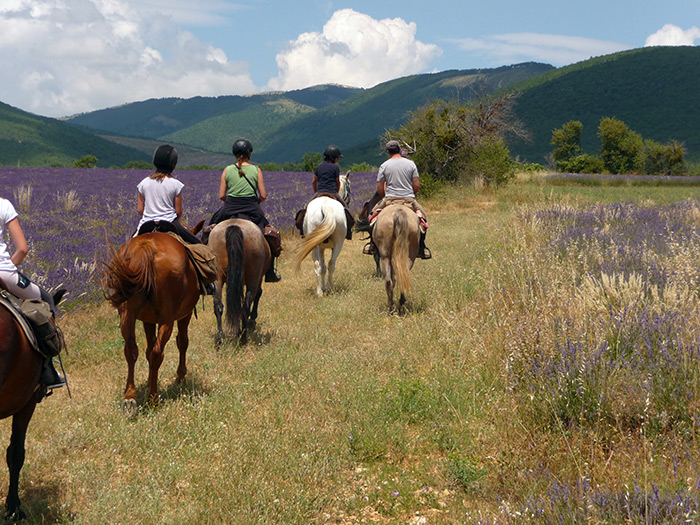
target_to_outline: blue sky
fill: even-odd
[[[560,67],[592,57],[647,45],[697,45],[700,41],[700,0],[597,0],[576,2],[547,0],[494,0],[475,2],[468,0],[406,0],[401,2],[304,0],[0,0],[0,69],[5,73],[0,83],[0,101],[38,114],[58,117],[151,98],[250,94],[263,91],[296,89],[322,83],[336,83],[368,88],[392,78],[423,72],[491,67],[536,60]]]

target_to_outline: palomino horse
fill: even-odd
[[[411,290],[411,280],[410,271],[418,253],[419,245],[419,217],[407,205],[393,204],[383,209],[379,214],[374,224],[372,237],[379,253],[380,265],[386,288],[389,314],[394,311],[393,294],[395,287],[399,293],[398,310],[399,314],[403,314],[406,300],[406,294]]]
[[[226,317],[228,325],[234,330],[233,337],[240,337],[243,345],[247,337],[247,330],[255,328],[259,300],[262,294],[262,280],[271,263],[271,254],[269,246],[260,229],[253,222],[243,219],[228,219],[216,225],[209,235],[208,244],[216,256],[219,269],[217,284],[217,291],[214,297],[214,309],[217,321],[217,332],[216,341],[219,345],[223,339],[222,321],[223,307],[222,296],[223,284],[226,283]]]
[[[188,326],[200,293],[197,273],[182,243],[170,234],[154,232],[134,237],[120,248],[109,263],[105,263],[101,271],[102,285],[106,298],[119,311],[121,331],[124,341],[124,352],[128,367],[127,379],[122,409],[128,415],[135,415],[137,408],[135,397],[134,370],[138,355],[135,331],[136,320],[142,320],[147,342],[146,357],[149,364],[148,388],[150,403],[158,403],[158,372],[163,360],[165,347],[172,334],[175,322],[179,328],[176,339],[179,352],[179,365],[177,369],[177,381],[181,382],[186,374],[186,353],[188,345]]]
[[[9,471],[9,487],[6,503],[6,519],[23,520],[26,516],[20,507],[21,503],[18,492],[20,472],[25,461],[25,440],[28,426],[37,404],[43,394],[39,381],[45,358],[34,349],[16,320],[5,307],[0,306],[0,420],[12,416],[12,432],[6,458]],[[54,294],[52,308],[59,303],[66,290],[61,290]]]
[[[300,247],[296,257],[296,270],[298,271],[304,258],[311,252],[314,263],[314,268],[317,278],[317,295],[321,296],[327,291],[332,290],[332,281],[335,268],[335,262],[342,249],[347,230],[345,211],[343,205],[333,198],[323,196],[313,199],[307,206],[303,227],[305,236],[301,241]],[[327,269],[328,277],[327,287],[325,282],[326,268],[323,251],[327,249],[332,250]]]

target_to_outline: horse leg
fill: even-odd
[[[156,342],[156,324],[143,322],[143,325],[147,343],[146,353],[146,357],[149,362],[151,358],[151,354]]]
[[[399,315],[403,315],[405,312],[405,308],[406,298],[404,293],[401,293],[400,296],[398,303],[398,311]]]
[[[262,287],[258,287],[258,291],[253,301],[250,317],[250,323],[251,329],[255,330],[257,315],[258,317],[258,306],[262,293]]]
[[[382,272],[385,282],[385,286],[387,295],[388,305],[388,312],[392,313],[394,308],[393,301],[393,286],[394,286],[392,269],[391,262],[389,258],[381,258],[381,264]]]
[[[312,254],[312,258],[314,263],[314,269],[317,279],[317,296],[321,297],[325,290],[325,277],[326,269],[325,262],[322,250],[318,247],[313,250]]]
[[[186,354],[189,342],[188,329],[192,314],[190,314],[178,321],[178,332],[176,338],[177,345],[179,352],[179,362],[177,370],[177,384],[183,381],[187,372],[186,361]]]
[[[18,521],[26,518],[25,514],[20,507],[21,503],[18,492],[20,472],[23,466],[25,459],[25,444],[27,429],[35,409],[36,405],[36,396],[34,396],[22,409],[13,416],[12,423],[12,431],[10,440],[10,444],[7,449],[6,458],[9,471],[9,488],[6,503],[6,519],[10,519]]]
[[[223,286],[223,280],[217,281],[215,296],[213,296],[214,310],[215,315],[217,324],[217,332],[215,341],[217,348],[222,343],[224,335],[223,331],[222,320],[224,309],[222,298]]]
[[[148,398],[150,403],[154,404],[158,404],[158,372],[164,357],[164,349],[173,331],[173,322],[169,323],[162,323],[159,328],[156,342],[150,356],[149,363],[149,371],[148,384],[149,394]]]
[[[134,316],[128,314],[125,310],[121,314],[121,331],[124,342],[124,353],[127,363],[127,378],[123,401],[122,402],[122,411],[129,416],[132,417],[136,414],[137,406],[135,399],[136,392],[134,374],[135,366],[138,356],[138,348],[135,335],[135,326],[136,320]]]

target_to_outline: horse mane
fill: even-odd
[[[350,204],[351,196],[351,190],[350,179],[351,171],[348,170],[347,172],[340,175],[340,187],[338,193],[345,202],[346,206]]]
[[[136,295],[147,296],[155,289],[155,267],[154,260],[156,249],[152,240],[136,237],[117,251],[110,245],[110,250],[112,254],[112,258],[109,262],[99,261],[102,267],[100,271],[101,278],[100,282],[105,298],[116,308]]]

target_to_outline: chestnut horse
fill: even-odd
[[[148,387],[148,401],[154,404],[158,402],[158,372],[163,360],[165,347],[172,334],[176,321],[178,328],[176,340],[179,351],[179,365],[177,369],[177,382],[181,382],[186,374],[186,353],[188,345],[188,326],[200,293],[197,273],[182,243],[170,234],[154,232],[137,236],[125,243],[101,269],[102,285],[106,298],[119,311],[121,332],[124,339],[124,352],[128,367],[127,379],[122,409],[127,415],[134,416],[138,407],[135,398],[134,370],[138,355],[135,331],[136,320],[142,321],[147,341],[146,357],[149,364]]]
[[[248,330],[254,330],[258,311],[258,305],[262,292],[262,284],[263,278],[271,263],[271,254],[269,246],[259,227],[249,220],[236,218],[222,221],[213,228],[208,239],[208,245],[216,256],[219,269],[216,294],[214,296],[214,309],[217,321],[217,329],[216,344],[220,344],[224,337],[222,325],[222,315],[224,311],[222,296],[224,283],[226,283],[226,322],[233,330],[233,336],[240,339],[245,345]]]
[[[9,487],[6,503],[6,519],[19,520],[27,517],[20,507],[21,503],[18,492],[19,478],[25,458],[25,440],[28,426],[37,404],[45,394],[38,384],[45,358],[34,349],[15,318],[4,306],[0,306],[0,420],[12,416],[12,432],[6,458],[9,471]],[[54,311],[54,306],[59,303],[66,290],[60,290],[52,297],[53,304],[49,303]]]
[[[406,205],[394,204],[383,209],[379,214],[374,224],[372,237],[379,253],[380,266],[385,283],[389,313],[393,312],[394,308],[393,293],[395,288],[399,291],[398,313],[403,315],[406,301],[406,294],[411,290],[411,280],[410,271],[418,253],[419,245],[419,219],[416,213]]]

